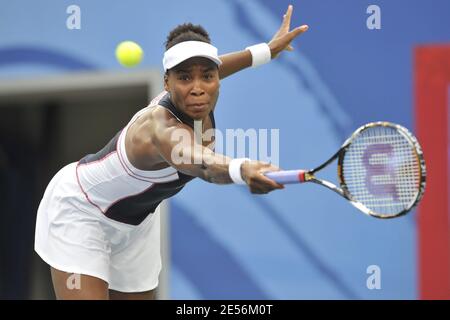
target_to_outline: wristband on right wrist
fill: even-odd
[[[236,184],[238,184],[245,185],[246,183],[242,177],[241,172],[241,167],[242,163],[246,161],[250,161],[250,159],[246,158],[235,158],[237,159],[232,159],[229,164],[229,168],[228,169],[231,180]]]
[[[250,51],[252,56],[252,67],[256,67],[266,63],[270,62],[271,58],[271,51],[269,45],[266,43],[262,43],[248,47],[245,49]]]

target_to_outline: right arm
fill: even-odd
[[[164,160],[179,171],[192,176],[198,177],[206,181],[217,184],[228,184],[233,183],[229,174],[229,165],[231,158],[216,152],[196,142],[192,128],[178,121],[166,111],[161,108],[153,113],[153,117],[152,124],[149,128],[150,137],[153,144],[160,155]],[[262,173],[268,171],[275,171],[280,170],[276,167],[269,164],[257,161],[245,161],[241,167],[241,173],[242,177],[249,187],[252,193],[267,193],[275,189],[282,189],[283,186],[264,176]]]

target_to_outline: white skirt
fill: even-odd
[[[76,172],[76,163],[71,163],[60,170],[52,179],[47,187],[38,209],[35,236],[35,250],[44,261],[54,268],[64,272],[88,275],[102,279],[108,283],[110,289],[122,292],[142,292],[154,289],[158,284],[158,278],[161,268],[160,241],[160,217],[159,206],[154,214],[150,214],[140,225],[136,226],[125,224],[108,218],[95,207],[88,202],[77,183]]]

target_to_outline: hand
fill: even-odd
[[[283,50],[292,51],[294,50],[290,43],[298,36],[303,33],[307,31],[309,27],[307,25],[303,25],[294,29],[289,32],[290,26],[290,22],[293,10],[293,6],[289,5],[287,10],[283,18],[282,24],[281,24],[280,28],[268,44],[271,50],[271,55],[272,59],[276,58]]]
[[[241,164],[241,173],[242,177],[249,187],[251,192],[255,194],[266,194],[276,189],[284,189],[284,186],[266,177],[263,173],[270,171],[279,171],[279,168],[270,164],[258,161],[247,161]]]

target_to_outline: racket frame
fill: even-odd
[[[407,129],[400,125],[384,121],[379,121],[366,124],[357,129],[342,145],[338,152],[337,152],[328,160],[319,166],[311,170],[304,172],[303,178],[303,182],[312,182],[324,186],[345,198],[355,207],[367,215],[382,219],[386,219],[395,218],[406,214],[417,205],[423,196],[425,190],[426,180],[426,169],[423,152],[417,140]],[[343,171],[343,162],[347,151],[352,142],[365,130],[378,126],[383,126],[393,128],[402,134],[413,149],[419,165],[419,182],[417,195],[411,202],[409,206],[400,212],[394,215],[382,214],[375,212],[353,198],[345,182]],[[340,188],[331,182],[317,178],[315,174],[335,160],[338,157],[337,171]]]

